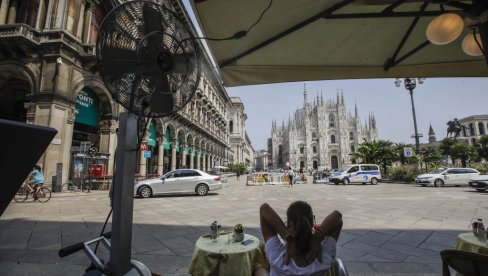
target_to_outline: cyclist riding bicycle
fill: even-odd
[[[27,186],[31,192],[35,191],[33,196],[36,198],[41,186],[44,184],[44,178],[41,167],[40,165],[35,165],[31,173],[31,178],[27,182]]]

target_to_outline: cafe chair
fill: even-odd
[[[335,259],[331,265],[326,276],[349,276],[348,272],[342,261],[338,258],[335,258]]]
[[[443,276],[450,276],[449,267],[457,272],[467,276],[477,276],[488,275],[488,255],[459,250],[448,249],[440,252],[441,257],[443,266],[442,268],[443,272]]]

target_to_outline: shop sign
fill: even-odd
[[[151,158],[151,151],[146,150],[145,152],[144,150],[144,158]]]
[[[76,102],[76,109],[80,112],[76,116],[75,121],[83,124],[96,127],[98,126],[99,114],[98,110],[99,106],[99,101],[97,95],[92,91],[86,88],[83,88],[78,95]]]

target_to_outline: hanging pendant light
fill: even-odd
[[[431,21],[426,31],[426,35],[428,40],[432,43],[436,45],[444,45],[449,43],[455,40],[462,32],[464,27],[464,23],[462,17],[455,13],[444,13]]]
[[[475,39],[475,37],[471,32],[464,37],[462,44],[462,48],[464,52],[468,55],[473,56],[481,56],[483,53]],[[476,38],[480,44],[481,46],[481,38],[479,33],[476,33]]]

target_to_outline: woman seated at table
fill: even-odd
[[[254,271],[254,275],[301,275],[324,275],[330,267],[336,255],[336,245],[342,226],[342,215],[339,211],[334,211],[325,218],[321,224],[319,230],[313,233],[313,214],[311,206],[307,203],[303,201],[296,201],[289,206],[287,212],[287,225],[285,225],[278,214],[266,203],[260,206],[260,221],[263,237],[265,241],[265,251],[270,264],[270,272],[261,267]],[[282,237],[285,243],[278,238],[278,234]]]

